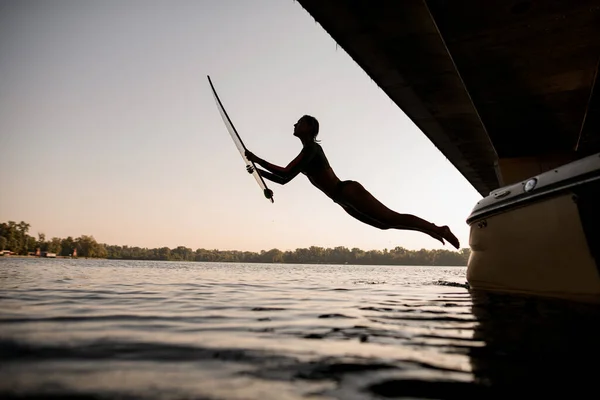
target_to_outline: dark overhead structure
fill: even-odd
[[[600,56],[600,0],[541,0],[535,1],[477,0],[297,0],[301,5],[403,111],[481,194],[485,197],[491,190],[587,155],[600,151],[600,96],[597,79]]]

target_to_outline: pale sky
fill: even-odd
[[[384,204],[398,212],[414,214],[439,225],[449,225],[461,241],[461,247],[468,247],[469,229],[465,220],[481,196],[412,122],[299,4],[292,0],[119,1],[43,0],[35,1],[0,1],[0,222],[30,222],[30,234],[45,233],[47,238],[92,235],[101,243],[146,247],[177,247],[256,251],[273,249],[288,250],[311,246],[380,249],[402,246],[409,249],[452,249],[419,232],[391,230],[381,231],[356,221],[300,175],[284,186],[266,182],[274,192],[275,204],[264,198],[253,177],[245,171],[244,164],[220,117],[205,76],[210,75],[225,107],[248,148],[264,159],[284,167],[301,149],[301,143],[293,135],[293,124],[304,114],[314,115],[320,123],[319,139],[338,177],[359,181]]]

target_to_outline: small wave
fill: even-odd
[[[459,287],[469,289],[470,286],[469,286],[468,282],[462,283],[454,282],[439,280],[437,281],[435,281],[431,284],[440,286]]]
[[[355,284],[366,284],[371,285],[384,284],[387,282],[383,281],[378,281],[362,280],[358,280],[353,282]]]
[[[396,310],[392,308],[382,307],[366,306],[368,307],[359,307],[360,310],[370,311],[389,312],[396,311]]]
[[[250,310],[252,311],[262,312],[267,311],[284,311],[285,309],[286,308],[268,307],[255,307]]]
[[[345,318],[350,319],[355,317],[352,317],[341,314],[337,314],[333,313],[335,314],[327,314],[319,315],[318,318],[329,318],[336,319]]]
[[[246,362],[251,363],[265,361],[288,360],[286,356],[277,356],[258,350],[253,350],[218,348],[210,348],[147,342],[97,341],[74,345],[48,345],[25,343],[9,340],[0,340],[0,357],[4,362],[8,361],[79,360],[106,360],[167,361],[185,361],[212,360]]]
[[[163,316],[159,317],[152,315],[118,314],[110,314],[112,315],[80,316],[59,316],[42,318],[38,317],[32,318],[21,317],[13,318],[0,316],[0,322],[5,323],[32,323],[55,322],[63,323],[84,322],[111,322],[124,321],[128,322],[147,321],[151,322],[160,321],[175,322],[200,323],[210,319],[223,319],[227,317],[220,315],[206,315],[194,317],[182,316]]]

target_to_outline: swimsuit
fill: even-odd
[[[335,203],[342,204],[340,201],[340,197],[345,186],[351,183],[352,183],[356,182],[352,180],[346,180],[344,181],[340,181],[337,183],[335,188],[332,194],[332,199]]]
[[[330,165],[321,146],[315,141],[304,146],[302,150],[302,156],[297,158],[291,165],[290,163],[291,168],[285,173],[279,172],[273,172],[258,170],[261,175],[277,183],[284,184],[288,182],[299,173],[305,174],[310,180],[312,176],[318,175],[323,170],[330,168]],[[333,201],[341,205],[340,199],[343,189],[346,185],[355,182],[350,179],[345,181],[338,181],[330,196]]]
[[[314,142],[305,146],[302,151],[305,153],[299,165],[300,171],[306,175],[312,175],[316,174],[320,171],[331,167],[327,159],[321,146],[318,143]]]
[[[301,168],[301,172],[307,175],[312,175],[317,173],[322,170],[330,167],[330,165],[321,146],[317,143],[311,143],[302,150],[306,152],[305,156],[299,166]],[[346,180],[344,181],[339,181],[336,185],[331,196],[332,200],[337,203],[341,204],[339,200],[344,187],[348,184],[355,182],[351,180]]]

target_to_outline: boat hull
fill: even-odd
[[[467,221],[470,226],[469,243],[471,250],[467,271],[467,280],[471,288],[478,289],[556,297],[585,301],[600,302],[600,270],[599,266],[600,228],[600,155],[573,163],[533,178],[495,191],[477,205]],[[529,180],[538,186],[528,192],[524,191]]]

